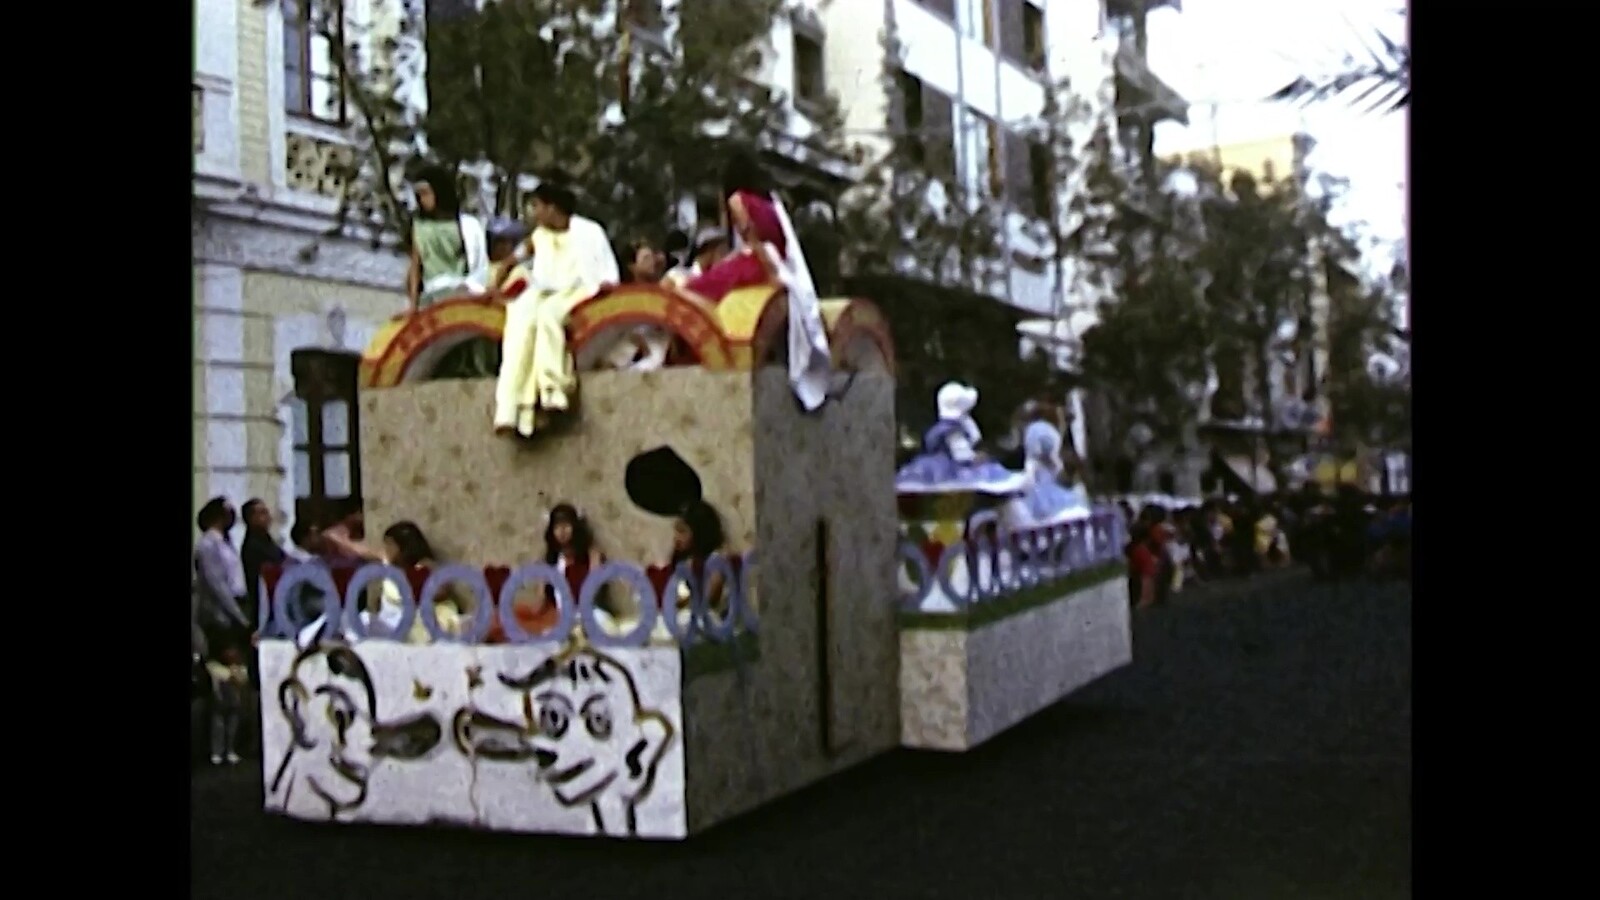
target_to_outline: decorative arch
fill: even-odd
[[[874,304],[861,298],[844,301],[835,318],[829,321],[825,315],[835,364],[843,369],[860,372],[880,372],[893,376],[895,372],[895,351],[891,332],[887,321]]]
[[[849,298],[833,298],[821,301],[821,311],[835,366],[846,371],[895,373],[895,356],[893,340],[887,321],[875,305],[866,300]],[[786,347],[787,304],[781,295],[769,302],[763,310],[752,341],[752,353],[756,366],[781,363]]]
[[[629,283],[601,293],[576,305],[568,317],[569,345],[575,359],[583,360],[592,355],[593,345],[607,336],[619,336],[629,328],[641,325],[655,325],[682,339],[691,354],[705,369],[726,370],[734,367],[734,353],[712,306],[688,296],[653,285]]]
[[[499,342],[503,334],[505,319],[504,307],[475,298],[464,297],[433,304],[412,317],[393,320],[381,329],[363,354],[361,365],[361,385],[366,388],[384,388],[425,380],[431,376],[434,368],[449,351],[472,339],[481,338]]]

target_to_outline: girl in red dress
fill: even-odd
[[[574,604],[578,603],[583,585],[589,574],[604,564],[605,558],[595,546],[591,530],[587,522],[570,503],[561,503],[552,508],[548,516],[544,539],[546,551],[542,560],[561,573],[566,581]],[[533,601],[518,601],[513,606],[513,614],[523,631],[536,635],[553,629],[559,623],[560,613],[553,588],[547,585],[541,597]],[[507,638],[497,619],[484,642],[493,644],[504,643]],[[605,609],[607,597],[603,591],[596,599],[597,608]]]
[[[598,570],[605,562],[604,556],[595,545],[592,531],[587,522],[572,504],[561,503],[551,509],[544,538],[546,549],[545,562],[554,567],[565,576],[574,603],[578,602],[584,582],[591,573]],[[554,608],[553,589],[546,588],[546,600]],[[603,593],[596,598],[596,607],[605,606]]]

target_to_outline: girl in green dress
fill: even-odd
[[[419,210],[412,223],[410,265],[407,283],[410,315],[438,300],[453,296],[484,293],[488,269],[487,244],[483,227],[476,218],[462,213],[453,173],[438,167],[429,167],[412,183]]]

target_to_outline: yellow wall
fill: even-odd
[[[268,184],[273,163],[283,165],[283,160],[271,161],[269,130],[269,103],[276,99],[269,96],[267,73],[267,26],[268,6],[255,0],[237,0],[237,90],[238,131],[241,177],[247,182]]]
[[[1213,148],[1203,148],[1171,156],[1168,161],[1205,161],[1215,164],[1219,162],[1226,176],[1237,171],[1246,171],[1259,180],[1265,180],[1269,171],[1273,180],[1279,181],[1291,178],[1295,171],[1295,141],[1291,134],[1261,140],[1235,143]]]
[[[261,366],[246,373],[247,414],[252,418],[248,442],[251,493],[273,501],[285,476],[279,456],[279,443],[285,418],[278,404],[288,387],[278,382],[273,368],[278,350],[275,345],[275,321],[284,317],[309,314],[321,318],[335,307],[343,308],[350,322],[383,322],[403,308],[403,296],[399,290],[386,291],[265,272],[245,272],[244,276],[245,346],[246,361]]]

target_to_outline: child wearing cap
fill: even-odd
[[[490,270],[489,281],[489,297],[495,301],[504,304],[516,299],[528,288],[529,275],[517,253],[517,249],[526,229],[513,219],[498,218],[491,222],[488,230]]]

